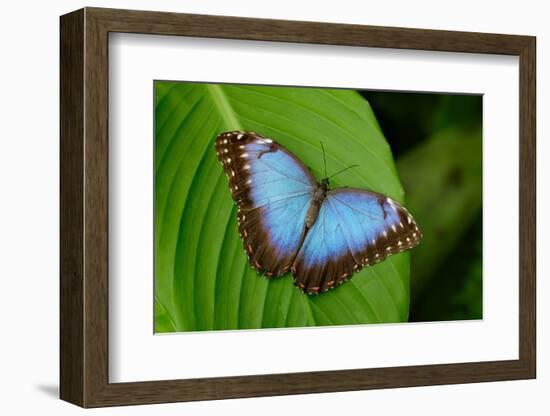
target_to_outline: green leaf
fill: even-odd
[[[375,190],[403,202],[403,191],[396,173],[390,149],[367,102],[354,91],[304,88],[221,85],[157,82],[155,86],[155,249],[155,296],[164,313],[155,316],[157,332],[223,329],[260,328],[399,322],[407,320],[409,300],[409,253],[401,253],[358,273],[347,283],[329,292],[309,297],[295,288],[289,275],[269,280],[259,275],[248,265],[238,233],[235,207],[230,195],[226,178],[216,158],[213,141],[220,132],[235,130],[252,130],[275,139],[304,161],[319,179],[323,169],[320,142],[326,147],[329,173],[356,163],[361,166],[333,178],[333,186],[353,186]],[[173,328],[165,324],[167,317]]]
[[[171,318],[164,307],[157,298],[155,300],[155,332],[159,333],[164,332],[175,332],[175,326]]]

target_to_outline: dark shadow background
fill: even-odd
[[[405,205],[413,215],[424,235],[421,244],[411,252],[411,299],[409,319],[415,321],[464,320],[482,318],[482,96],[476,95],[358,91],[371,106],[394,155],[398,172],[406,193]]]

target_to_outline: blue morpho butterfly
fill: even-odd
[[[291,270],[294,277],[294,284],[307,294],[316,294],[333,288],[346,281],[358,270],[383,260],[389,255],[410,249],[419,243],[421,234],[414,220],[405,208],[385,195],[361,189],[347,188],[329,189],[329,177],[325,177],[318,184],[304,164],[281,145],[270,139],[253,132],[234,131],[220,134],[216,140],[216,152],[228,178],[232,196],[238,208],[239,231],[251,266],[258,272],[268,277],[277,277]]]

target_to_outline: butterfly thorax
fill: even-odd
[[[324,200],[329,189],[329,182],[328,178],[324,178],[315,190],[309,207],[306,215],[305,222],[307,229],[311,228],[315,223],[317,219],[319,212],[321,206]]]

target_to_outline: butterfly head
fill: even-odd
[[[330,178],[326,177],[322,179],[320,184],[319,184],[325,191],[326,193],[329,189],[329,179]]]
[[[329,176],[328,177],[327,171],[327,167],[326,154],[323,142],[320,142],[322,151],[323,158],[324,172],[324,177],[319,185],[327,192],[329,188],[329,179],[349,169],[354,168],[360,166],[358,165],[352,165],[345,168]]]

